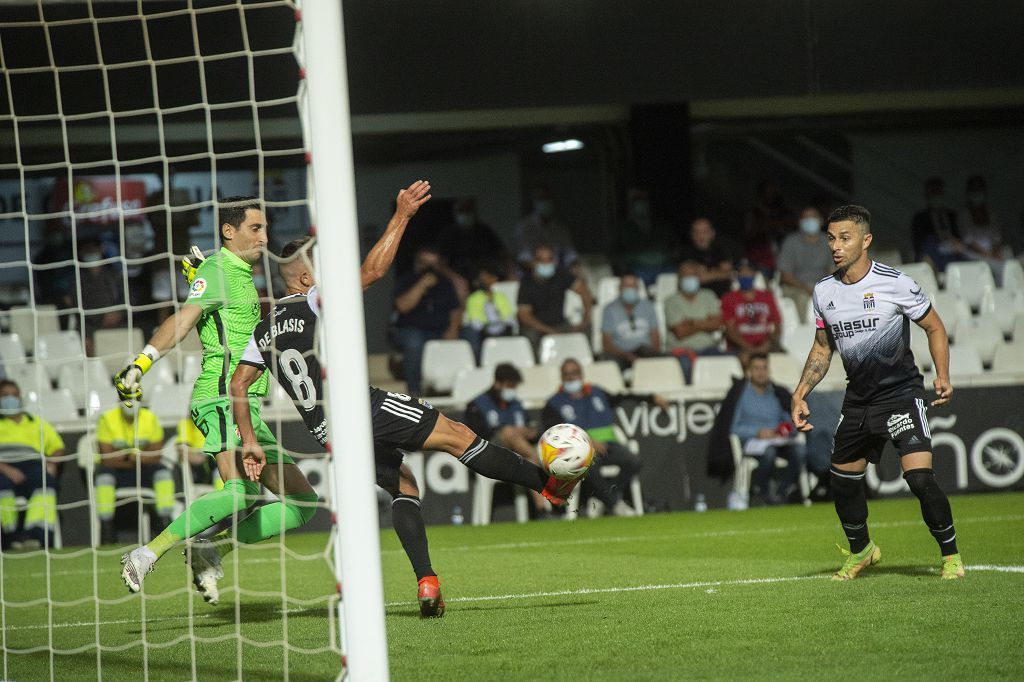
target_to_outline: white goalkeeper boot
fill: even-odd
[[[207,540],[197,540],[191,543],[190,551],[186,553],[186,560],[192,571],[194,584],[199,593],[208,604],[215,605],[219,602],[219,592],[218,581],[224,577],[220,554],[215,546]]]
[[[125,584],[131,592],[136,593],[140,591],[144,577],[152,571],[157,560],[156,556],[147,546],[142,546],[125,554],[121,558],[122,569],[121,574]]]

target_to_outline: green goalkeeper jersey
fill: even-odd
[[[229,397],[228,386],[233,373],[261,316],[259,297],[252,279],[252,266],[226,248],[222,249],[203,261],[197,269],[186,303],[202,306],[203,312],[196,327],[204,348],[201,373],[195,383],[192,395],[193,403]],[[266,396],[269,376],[265,372],[249,389],[249,396]]]

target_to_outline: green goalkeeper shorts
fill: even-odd
[[[241,441],[238,429],[234,422],[229,398],[216,398],[191,403],[191,417],[195,425],[205,437],[203,451],[213,458],[219,453],[240,447]],[[251,418],[258,442],[265,452],[268,465],[280,462],[295,464],[294,460],[281,448],[271,430],[260,417],[260,398],[249,397],[249,402]]]

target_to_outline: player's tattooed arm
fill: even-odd
[[[810,351],[799,383],[792,396],[791,415],[794,425],[801,431],[810,431],[813,427],[809,421],[810,413],[805,398],[822,379],[827,373],[831,363],[832,351],[826,330],[818,329],[815,335],[814,342]]]

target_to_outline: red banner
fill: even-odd
[[[62,177],[55,182],[50,202],[50,211],[55,212],[68,211],[71,203],[77,221],[86,224],[109,224],[118,222],[122,210],[127,221],[137,221],[141,209],[145,207],[146,189],[144,180],[120,179],[120,207],[118,203],[118,180],[111,176],[81,177],[74,182],[70,193],[67,180]]]

